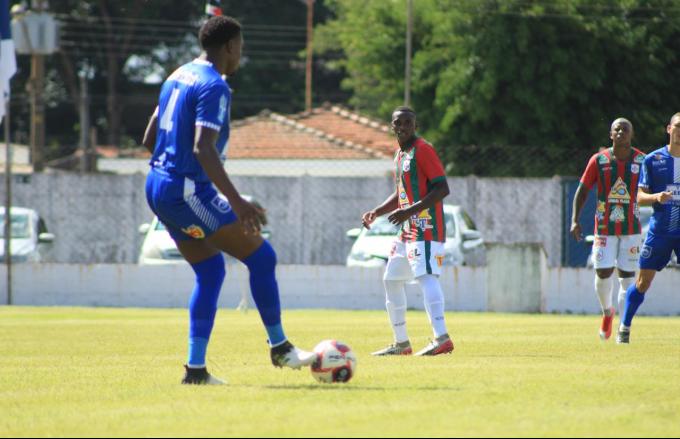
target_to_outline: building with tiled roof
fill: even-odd
[[[252,117],[232,121],[227,157],[226,168],[230,174],[251,175],[334,175],[338,176],[363,175],[385,175],[392,171],[394,154],[398,145],[387,124],[373,120],[344,108],[327,104],[307,112],[285,115],[266,110]],[[128,172],[145,171],[146,164],[129,158],[121,161],[99,158],[99,170],[115,172]]]
[[[345,159],[392,159],[397,146],[396,140],[389,133],[388,126],[351,112],[341,107],[327,105],[307,112],[290,115],[285,115],[264,111],[256,116],[233,122],[228,155],[230,159],[326,159],[330,160]]]

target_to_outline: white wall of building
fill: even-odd
[[[17,305],[56,306],[170,307],[185,307],[193,285],[193,273],[188,265],[142,266],[127,264],[78,265],[74,264],[23,264],[13,266],[13,303]],[[489,290],[491,272],[488,267],[462,267],[445,269],[442,277],[447,309],[455,311],[536,311],[563,313],[599,313],[599,305],[593,289],[593,270],[584,269],[546,268],[532,271],[543,286],[538,296],[508,298],[504,290],[505,303],[493,298],[498,292]],[[314,266],[284,265],[278,267],[277,272],[283,307],[288,308],[385,309],[381,269],[347,268],[343,266]],[[677,287],[680,283],[680,270],[668,269],[658,275],[641,310],[642,314],[665,315],[680,315],[680,295]],[[243,293],[248,294],[248,284],[245,266],[229,266],[219,305],[232,308],[237,306]],[[415,284],[407,287],[409,307],[423,310],[422,295]],[[6,266],[0,267],[0,303],[7,303]],[[522,295],[524,282],[519,281],[510,294]],[[503,272],[496,270],[492,277],[504,277]],[[536,285],[537,279],[526,279],[526,283]],[[513,264],[507,264],[508,270],[512,270]],[[523,304],[524,310],[516,304]]]

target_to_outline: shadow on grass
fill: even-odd
[[[422,386],[406,387],[402,386],[394,387],[370,386],[356,386],[349,384],[335,383],[337,384],[326,384],[320,383],[317,384],[283,385],[269,385],[261,386],[245,385],[242,387],[255,387],[273,390],[309,390],[332,391],[373,391],[386,392],[395,390],[428,391],[432,391],[459,392],[464,390],[460,387],[438,386]]]

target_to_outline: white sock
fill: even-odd
[[[384,280],[384,285],[386,292],[386,306],[394,334],[396,343],[408,341],[406,322],[406,295],[404,287],[404,281],[400,281]]]
[[[439,280],[435,275],[423,275],[417,279],[424,293],[424,302],[426,310],[432,326],[435,338],[437,338],[447,333],[444,315],[444,297]]]
[[[603,313],[607,310],[612,307],[612,294],[613,282],[611,277],[606,279],[602,279],[596,275],[595,280],[595,287],[601,306]]]
[[[620,288],[618,294],[618,308],[619,316],[623,319],[623,313],[625,309],[627,290],[635,281],[634,276],[629,278],[619,278]]]

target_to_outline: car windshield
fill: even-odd
[[[387,217],[379,217],[372,225],[371,223],[371,228],[366,231],[366,236],[393,236],[397,234],[400,228],[401,227],[391,224],[387,219]]]
[[[12,238],[17,238],[24,239],[30,237],[30,223],[28,215],[13,214],[11,217],[11,234]],[[0,238],[4,238],[5,226],[5,217],[3,213],[0,217]]]

